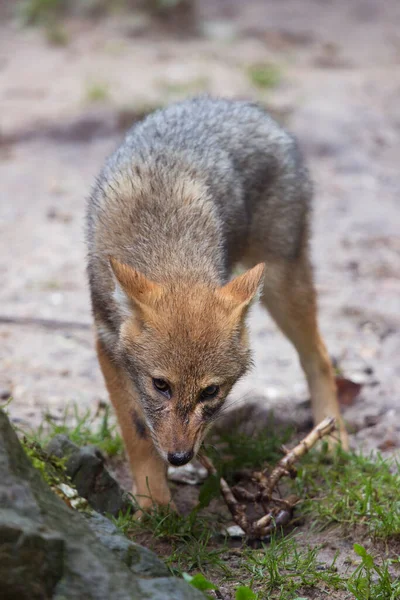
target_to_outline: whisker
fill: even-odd
[[[234,400],[228,401],[221,407],[217,413],[211,417],[209,423],[215,423],[219,419],[227,414],[234,407],[240,404],[245,403],[247,399],[253,395],[253,391],[249,391]]]

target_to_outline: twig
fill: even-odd
[[[245,512],[246,510],[246,505],[239,504],[225,479],[221,477],[220,480],[220,486],[221,492],[230,511],[235,521],[244,531],[248,531],[249,525]],[[199,456],[199,460],[201,463],[207,470],[210,475],[217,476],[217,471],[209,458],[203,454]]]
[[[284,449],[285,455],[268,476],[266,469],[262,472],[254,472],[250,480],[258,486],[258,492],[250,492],[241,486],[230,487],[224,478],[220,477],[220,489],[227,506],[231,513],[234,520],[243,530],[249,539],[259,539],[270,535],[276,528],[285,526],[290,522],[294,508],[298,502],[298,498],[292,494],[285,499],[274,497],[273,493],[282,477],[287,476],[295,477],[296,473],[293,465],[315,445],[317,441],[332,433],[335,428],[335,418],[326,418],[304,439],[292,450]],[[255,503],[260,502],[266,514],[254,522],[249,522],[246,513],[247,506],[238,502],[238,500]],[[218,474],[211,460],[203,454],[198,458],[210,475],[217,476]],[[277,505],[268,511],[268,506],[271,502]]]
[[[270,501],[273,491],[277,485],[278,481],[284,476],[290,474],[293,464],[309,451],[316,443],[319,440],[333,432],[335,428],[335,419],[330,417],[325,419],[309,433],[307,437],[302,440],[295,448],[290,451],[281,459],[268,477],[268,483],[261,499],[265,502]],[[266,475],[265,470],[263,475]]]

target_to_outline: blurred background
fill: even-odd
[[[107,154],[118,144],[126,128],[150,111],[169,102],[202,92],[258,100],[299,139],[315,182],[315,202],[313,252],[320,303],[321,327],[339,372],[362,386],[359,397],[348,400],[345,415],[356,440],[389,452],[400,443],[400,247],[399,165],[400,140],[400,2],[396,0],[193,0],[0,0],[0,397],[14,396],[9,411],[16,423],[36,425],[44,412],[60,419],[68,402],[94,410],[106,395],[94,352],[85,268],[83,221],[86,197]],[[293,350],[258,306],[250,316],[256,367],[234,393],[304,422],[310,418],[305,384]]]

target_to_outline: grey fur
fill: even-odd
[[[259,106],[250,102],[215,99],[203,96],[174,104],[153,113],[130,129],[121,145],[108,159],[93,190],[87,212],[88,269],[93,307],[97,323],[101,323],[111,341],[120,324],[112,295],[115,286],[108,260],[109,254],[141,271],[152,280],[162,283],[163,279],[177,277],[219,283],[227,282],[236,262],[254,263],[268,259],[295,260],[307,243],[311,188],[308,176],[294,139]],[[190,181],[196,184],[196,193],[190,194]],[[189,194],[193,197],[189,203],[184,203]]]

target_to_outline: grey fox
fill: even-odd
[[[337,417],[342,443],[347,444],[346,432],[341,419],[331,363],[318,330],[315,293],[308,249],[311,184],[296,143],[260,106],[249,102],[200,97],[177,103],[153,113],[131,128],[121,145],[107,161],[95,185],[87,210],[88,271],[97,340],[97,351],[105,381],[120,424],[135,483],[135,494],[141,507],[169,503],[171,498],[166,479],[166,464],[183,465],[192,459],[233,385],[249,368],[250,354],[245,318],[250,303],[263,290],[261,301],[296,348],[309,385],[315,422],[329,415]],[[231,280],[232,270],[238,262],[250,269]]]

